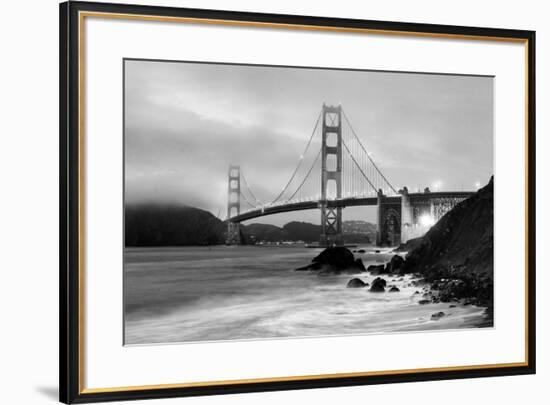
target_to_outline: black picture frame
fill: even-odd
[[[60,59],[59,82],[60,102],[59,109],[60,139],[59,144],[60,186],[59,190],[60,210],[59,337],[59,373],[60,401],[66,403],[80,403],[121,400],[227,394],[237,393],[375,384],[517,375],[535,373],[536,356],[535,271],[535,105],[535,31],[363,20],[211,10],[82,2],[72,1],[60,4],[59,11],[60,34],[59,39]],[[79,225],[80,190],[84,180],[79,171],[79,51],[79,16],[82,12],[120,13],[134,15],[212,19],[264,23],[376,30],[392,32],[474,37],[478,39],[484,37],[525,40],[528,67],[527,84],[528,95],[527,162],[527,285],[528,289],[526,342],[528,349],[525,365],[509,367],[481,367],[438,371],[409,372],[398,374],[317,378],[313,379],[240,383],[234,384],[163,388],[145,388],[133,390],[107,390],[103,392],[87,392],[83,390],[80,377],[83,369],[80,338],[83,310],[79,303],[81,298],[79,260],[82,229]]]

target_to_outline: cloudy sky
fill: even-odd
[[[441,190],[471,190],[477,182],[484,184],[493,173],[493,78],[482,77],[358,71],[348,71],[125,60],[125,190],[127,203],[146,202],[169,202],[195,206],[225,217],[227,194],[227,169],[229,164],[240,164],[252,189],[260,201],[271,201],[287,182],[307,142],[323,103],[342,105],[355,130],[381,170],[396,188],[404,186],[414,190],[438,183]],[[261,222],[283,224],[291,220],[319,221],[318,211],[261,218]],[[345,219],[374,219],[374,210],[357,208],[344,211]],[[315,138],[311,150],[321,144]]]

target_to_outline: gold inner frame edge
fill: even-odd
[[[524,38],[435,33],[342,27],[243,21],[201,18],[175,17],[119,13],[93,12],[80,11],[78,15],[78,115],[78,163],[79,177],[78,192],[78,222],[79,228],[78,239],[78,286],[79,290],[78,303],[78,385],[80,394],[87,394],[138,391],[157,389],[186,388],[276,382],[313,380],[418,373],[506,368],[524,366],[528,365],[529,346],[528,337],[529,286],[528,257],[529,239],[528,230],[529,160],[529,102],[529,40]],[[85,42],[84,29],[84,21],[86,17],[177,23],[200,24],[301,30],[400,36],[488,41],[495,42],[523,43],[525,48],[525,189],[525,358],[523,362],[441,367],[360,372],[261,378],[145,385],[96,388],[84,388],[84,381],[84,282],[84,221],[83,217],[84,207],[84,95],[84,46]]]

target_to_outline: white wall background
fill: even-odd
[[[56,0],[28,0],[24,2],[4,2],[0,27],[0,112],[0,288],[0,403],[5,404],[44,404],[57,402],[58,314],[58,195],[58,9]],[[220,9],[387,20],[528,29],[537,30],[537,86],[538,228],[537,332],[538,375],[527,376],[329,389],[295,391],[139,402],[150,404],[257,404],[304,403],[333,404],[395,403],[420,404],[439,401],[445,404],[485,403],[514,404],[528,401],[534,404],[548,403],[545,384],[550,380],[550,315],[550,299],[546,292],[550,281],[548,256],[543,255],[549,239],[543,229],[550,225],[548,212],[541,208],[550,204],[550,193],[544,188],[550,164],[544,153],[549,151],[550,120],[545,112],[549,110],[550,32],[546,2],[527,0],[521,2],[464,0],[460,2],[443,2],[435,0],[339,1],[309,1],[284,0],[259,2],[251,0],[187,0],[158,1],[150,0],[142,3]]]

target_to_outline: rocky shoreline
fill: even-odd
[[[432,278],[433,274],[426,276],[420,273],[407,271],[406,260],[403,256],[396,254],[384,263],[369,265],[366,269],[361,258],[356,258],[349,249],[342,247],[331,247],[326,249],[313,259],[311,264],[296,269],[296,271],[308,271],[319,276],[355,275],[349,279],[345,288],[363,289],[367,292],[375,294],[386,293],[400,293],[408,287],[414,287],[414,291],[410,298],[419,305],[447,303],[448,311],[441,310],[429,315],[430,321],[438,321],[451,313],[453,308],[460,306],[475,306],[485,308],[485,315],[483,320],[472,324],[471,327],[485,327],[492,326],[492,305],[483,294],[479,295],[481,290],[477,286],[481,280],[467,282],[460,278]],[[380,252],[373,255],[384,257]]]
[[[342,247],[329,247],[313,259],[312,263],[295,270],[316,272],[320,276],[348,274],[359,275],[364,274],[375,278],[368,282],[359,277],[348,280],[347,288],[366,288],[369,293],[397,293],[401,291],[398,285],[390,283],[399,282],[402,287],[416,287],[413,297],[420,305],[445,303],[451,309],[458,305],[465,306],[472,305],[485,308],[484,319],[480,326],[493,326],[493,177],[488,184],[471,197],[457,205],[449,212],[421,238],[410,241],[393,251],[398,253],[378,264],[372,264],[366,268],[360,258],[356,258],[349,249]],[[443,310],[432,315],[431,320],[440,320],[447,314]],[[365,250],[357,250],[357,254],[364,254]],[[381,255],[379,251],[375,251],[374,255]]]

